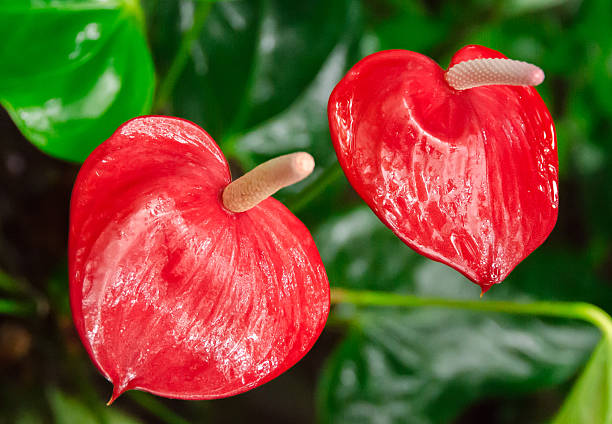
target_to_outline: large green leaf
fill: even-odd
[[[584,361],[596,338],[596,333],[581,326],[556,323],[493,314],[471,313],[434,309],[421,309],[412,311],[360,311],[355,328],[332,357],[321,381],[320,408],[322,422],[337,423],[448,423],[477,398],[522,393],[552,386],[565,380],[573,374],[580,363]]]
[[[331,142],[327,114],[327,103],[331,92],[337,83],[344,75],[348,67],[353,66],[350,61],[351,45],[353,41],[353,33],[349,32],[346,37],[335,46],[312,79],[286,109],[272,117],[246,131],[237,138],[235,151],[243,155],[248,151],[257,163],[268,158],[298,150],[307,150],[318,159],[317,165],[325,167],[329,166],[337,161]],[[299,190],[301,186],[296,186],[295,190]]]
[[[353,0],[290,2],[286,0],[217,2],[212,8],[203,29],[191,48],[189,61],[179,79],[173,95],[173,113],[199,123],[220,142],[229,156],[237,156],[249,165],[267,157],[291,150],[302,149],[312,151],[327,164],[334,154],[327,129],[326,104],[330,91],[354,60],[346,58],[352,53],[359,35],[360,11],[359,3]],[[165,15],[182,16],[169,9]],[[158,56],[164,53],[156,51]]]
[[[137,0],[34,0],[28,1],[0,0],[0,59],[3,65],[0,70],[0,104],[5,107],[23,134],[41,150],[56,157],[74,161],[83,161],[92,150],[109,136],[123,121],[147,112],[151,104],[154,85],[154,73],[151,59],[143,33],[142,13]]]
[[[598,339],[598,330],[585,324],[573,321],[434,308],[405,309],[373,308],[357,308],[342,304],[334,312],[350,323],[352,331],[327,364],[327,369],[319,387],[319,411],[322,422],[375,422],[445,423],[455,417],[472,402],[482,397],[527,393],[559,384],[573,375],[587,358]],[[320,227],[314,234],[331,282],[346,288],[386,290],[422,296],[478,300],[479,288],[450,268],[424,258],[410,250],[367,209],[363,208],[334,218]],[[588,257],[580,253],[543,247],[518,267],[507,281],[491,289],[483,299],[520,301],[546,299],[598,301],[602,304],[612,304],[611,297],[589,269]]]
[[[593,354],[586,367],[559,413],[554,419],[552,424],[562,424],[595,423],[608,424],[612,423],[612,342],[608,337],[604,337]]]

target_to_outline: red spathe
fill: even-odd
[[[69,257],[71,306],[76,328],[93,362],[115,386],[113,399],[125,390],[138,389],[173,398],[206,399],[235,395],[271,380],[299,361],[312,346],[323,329],[329,310],[329,283],[317,249],[306,227],[277,200],[269,198],[247,212],[235,213],[225,210],[221,203],[221,193],[231,180],[228,164],[219,148],[207,133],[190,122],[175,118],[150,116],[133,119],[122,126],[87,159],[79,174],[72,194],[70,224]]]
[[[518,263],[544,242],[555,225],[558,205],[558,163],[555,131],[552,119],[542,99],[533,87],[497,85],[458,91],[450,87],[444,77],[444,70],[428,57],[411,51],[391,50],[370,55],[355,65],[334,89],[328,104],[328,114],[332,139],[341,165],[350,183],[383,222],[409,246],[428,257],[453,267],[486,290],[493,284],[501,282]],[[501,53],[481,46],[467,46],[456,53],[450,65],[477,58],[506,58]]]

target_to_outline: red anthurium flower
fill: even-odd
[[[230,396],[261,385],[287,370],[306,354],[322,331],[329,311],[329,284],[318,251],[306,227],[280,203],[269,196],[275,191],[308,175],[315,164],[310,155],[302,152],[273,159],[230,184],[229,167],[220,149],[206,132],[190,122],[172,117],[139,117],[124,124],[87,159],[78,176],[71,201],[69,253],[71,307],[76,328],[93,362],[114,385],[112,401],[127,389],[139,389],[170,398],[206,399]]]
[[[451,266],[481,286],[484,292],[493,284],[501,282],[514,267],[546,239],[556,222],[558,202],[558,161],[554,125],[545,104],[533,87],[543,80],[543,71],[532,65],[507,59],[499,52],[480,46],[468,46],[455,53],[447,72],[429,58],[418,53],[400,50],[384,51],[367,57],[354,66],[335,88],[329,100],[328,113],[332,138],[341,165],[351,184],[382,221],[406,243],[421,254]]]

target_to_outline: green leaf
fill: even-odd
[[[257,24],[259,17],[260,1],[241,1],[215,4],[209,14],[200,35],[191,46],[189,59],[173,93],[173,114],[196,122],[206,130],[219,142],[220,135],[224,133],[236,114],[247,83],[250,65],[253,60],[257,37]],[[182,23],[193,16],[185,13],[185,5],[179,15]],[[157,55],[164,54],[158,51]]]
[[[69,396],[57,389],[48,389],[48,395],[49,403],[54,417],[54,421],[58,424],[81,424],[100,423],[101,421],[87,406],[76,399]]]
[[[577,381],[559,413],[551,424],[597,423],[606,424],[612,423],[612,342],[609,337],[603,337],[587,364],[583,373]]]
[[[368,422],[376,419],[380,422],[448,423],[471,403],[482,397],[517,395],[555,386],[569,379],[588,357],[598,338],[597,329],[576,321],[422,307],[417,309],[361,308],[342,303],[333,311],[351,324],[350,334],[329,361],[319,387],[319,413],[323,422]],[[383,290],[439,298],[478,300],[479,288],[450,268],[422,257],[407,247],[365,207],[331,219],[315,231],[314,236],[332,284],[350,289]],[[603,284],[593,276],[587,255],[565,249],[543,247],[516,268],[507,281],[491,289],[481,301],[494,300],[525,301],[543,299],[596,301],[604,305],[612,304],[612,298]],[[555,412],[550,410],[540,418],[547,418]]]
[[[448,423],[472,402],[482,397],[523,393],[555,385],[569,378],[587,355],[597,337],[596,331],[577,324],[560,323],[503,315],[421,308],[414,310],[360,310],[354,329],[328,362],[325,373],[320,382],[319,405],[321,421],[326,423],[385,422],[406,422],[423,424]]]
[[[375,28],[375,33],[380,45],[380,50],[395,49],[405,49],[425,54],[429,53],[434,47],[447,38],[450,27],[440,20],[430,17],[423,11],[413,8],[397,16],[386,20]]]
[[[347,36],[345,40],[337,45],[330,53],[308,86],[303,88],[303,92],[284,110],[272,118],[265,121],[242,134],[238,139],[234,150],[242,155],[246,152],[250,153],[256,164],[269,158],[299,150],[308,150],[317,160],[317,166],[322,167],[330,166],[337,161],[329,134],[329,126],[326,112],[329,95],[339,80],[344,76],[346,69],[353,65],[349,61],[352,37]],[[302,188],[298,185],[293,190],[298,191]]]
[[[127,393],[127,396],[143,408],[168,424],[189,424],[189,422],[178,415],[171,409],[169,408],[155,396],[148,393],[134,390]]]
[[[9,113],[23,134],[41,150],[55,157],[75,161],[83,161],[94,148],[108,137],[124,121],[147,112],[150,107],[154,85],[154,73],[151,59],[143,33],[142,11],[136,0],[26,1],[0,0],[0,37],[3,41],[0,50],[0,59],[3,65],[0,71],[0,103]]]
[[[174,92],[173,113],[191,120],[203,126],[222,146],[229,156],[237,156],[249,165],[265,157],[289,150],[304,149],[322,155],[323,163],[330,163],[333,153],[328,132],[325,108],[330,91],[354,60],[347,60],[347,55],[354,54],[361,14],[358,2],[354,0],[294,2],[290,8],[281,0],[262,0],[258,1],[234,1],[214,4],[200,35],[191,48],[190,58]],[[156,50],[156,56],[163,54]]]
[[[313,234],[325,265],[329,280],[335,286],[357,289],[396,291],[413,291],[415,286],[413,270],[427,262],[425,259],[403,244],[387,227],[382,224],[369,208],[362,206],[353,211],[328,220]],[[470,293],[477,296],[479,292],[476,286],[468,283],[464,287]]]
[[[409,248],[366,207],[362,205],[358,209],[330,218],[316,229],[314,237],[324,262],[329,278],[333,285],[351,289],[381,290],[408,293],[424,296],[475,299],[480,293],[480,288],[450,268],[419,255]],[[595,276],[588,251],[582,252],[570,247],[547,242],[518,265],[506,281],[494,287],[485,295],[485,299],[498,300],[550,300],[581,301],[595,303],[603,307],[612,306],[612,292]]]
[[[135,419],[119,410],[115,407],[102,409],[95,411],[91,410],[84,402],[75,397],[68,395],[56,388],[51,388],[47,390],[47,395],[52,413],[56,424],[95,424],[99,423],[120,424],[138,424],[141,422]]]

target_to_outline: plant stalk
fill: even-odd
[[[437,307],[488,312],[498,312],[522,315],[532,315],[565,318],[581,320],[596,326],[607,337],[612,338],[612,320],[608,314],[597,306],[583,302],[528,302],[524,303],[505,301],[461,300],[453,299],[420,297],[412,295],[371,291],[357,291],[338,288],[332,288],[331,293],[331,304],[337,304],[346,303],[358,306],[414,307]]]

